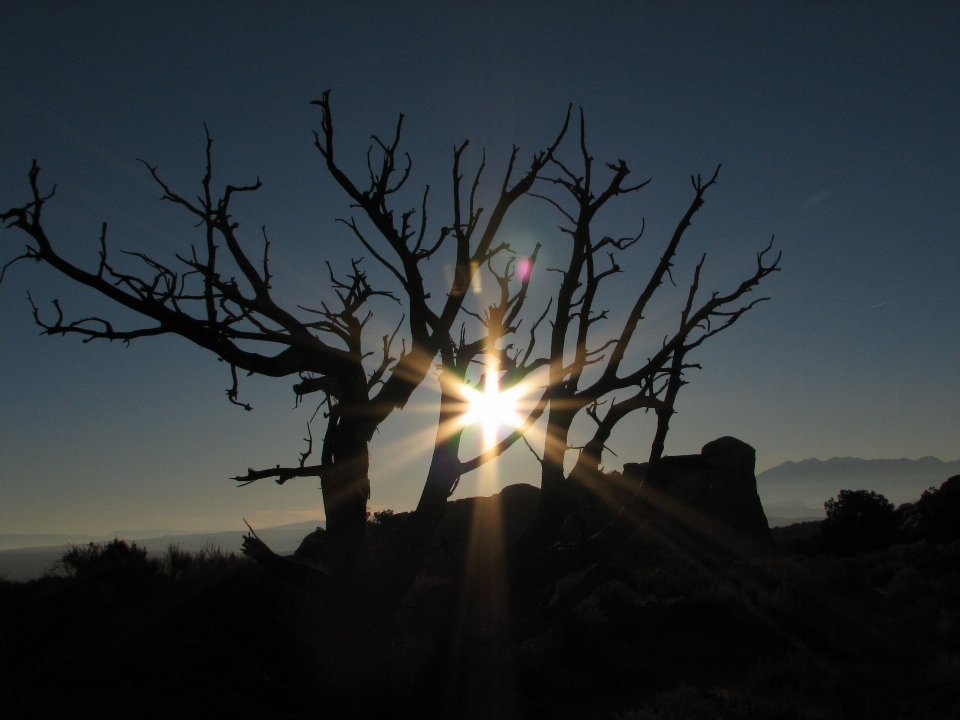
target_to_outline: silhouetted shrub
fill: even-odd
[[[938,489],[930,488],[922,494],[916,506],[919,521],[918,528],[920,538],[931,542],[944,543],[960,540],[960,474],[947,479]]]
[[[177,579],[186,575],[192,570],[195,564],[195,558],[190,552],[183,550],[178,544],[170,544],[162,560],[163,569],[172,578]]]
[[[143,589],[148,582],[156,578],[160,570],[160,561],[147,558],[147,550],[134,543],[129,545],[123,540],[115,539],[104,545],[92,542],[85,546],[72,546],[56,564],[59,570],[68,576],[86,582],[94,582],[106,585],[123,592],[134,592]]]
[[[842,553],[864,552],[879,549],[890,545],[897,535],[898,523],[894,506],[886,497],[873,491],[859,490],[841,490],[836,498],[832,498],[825,503],[826,517],[822,524],[822,540],[826,549]]]
[[[219,546],[205,546],[196,552],[192,553],[183,549],[177,544],[170,544],[167,550],[160,559],[160,571],[171,578],[177,580],[208,567],[237,560],[237,554],[224,552]]]
[[[392,509],[384,509],[373,513],[370,520],[373,524],[385,526],[389,524],[394,520],[395,514]]]

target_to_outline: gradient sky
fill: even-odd
[[[404,145],[414,159],[411,199],[428,182],[437,190],[433,218],[445,223],[451,148],[465,138],[487,149],[493,183],[513,142],[525,159],[553,139],[569,102],[584,107],[591,150],[598,163],[623,159],[650,186],[603,219],[606,232],[628,232],[646,218],[644,244],[624,267],[642,272],[665,242],[691,197],[689,175],[724,167],[677,260],[676,276],[682,292],[696,258],[708,252],[705,289],[725,289],[751,271],[756,252],[775,234],[784,269],[761,288],[771,298],[697,354],[704,367],[682,392],[666,452],[689,454],[720,435],[735,435],[757,448],[759,470],[804,457],[960,457],[960,4],[943,3],[600,3],[588,11],[579,3],[344,3],[7,3],[0,57],[0,207],[25,202],[29,161],[39,159],[44,185],[57,182],[57,197],[46,208],[47,231],[66,255],[86,267],[96,267],[100,222],[109,221],[111,245],[170,259],[197,238],[188,218],[165,203],[136,158],[145,158],[186,195],[196,194],[203,171],[203,122],[215,138],[215,182],[241,184],[259,175],[264,189],[233,204],[250,241],[265,223],[274,243],[274,269],[288,296],[309,304],[325,294],[324,259],[341,268],[360,251],[334,219],[350,212],[343,195],[325,175],[311,138],[320,116],[308,103],[331,88],[341,158],[359,171],[370,134],[390,134],[400,111],[406,114]],[[25,290],[44,306],[56,296],[73,317],[112,310],[42,266],[18,264],[0,287],[0,532],[103,533],[122,528],[229,529],[242,527],[241,516],[261,527],[323,516],[315,478],[235,488],[229,478],[250,468],[296,462],[312,405],[294,410],[290,380],[246,379],[240,393],[256,409],[249,414],[226,402],[229,372],[217,359],[175,338],[83,345],[78,338],[37,337]],[[431,426],[436,395],[427,384],[383,426],[373,445],[371,508],[410,509],[419,495],[428,459],[409,438]],[[525,206],[508,228],[519,252],[540,241],[549,260],[558,220],[540,206]],[[645,459],[653,425],[643,415],[621,423],[606,467]],[[499,483],[539,480],[534,459],[518,446],[498,466]],[[607,295],[614,317],[640,276],[627,273]],[[23,245],[19,232],[1,231],[0,256],[6,263]],[[537,300],[554,292],[555,276],[541,274]],[[476,477],[466,477],[456,496],[475,493]],[[386,305],[371,338],[394,318]],[[647,336],[660,341],[656,315]]]

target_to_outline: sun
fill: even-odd
[[[489,371],[485,374],[482,391],[466,386],[464,390],[467,407],[463,420],[465,425],[479,424],[483,430],[484,445],[488,447],[495,443],[498,430],[503,426],[515,428],[521,425],[523,420],[519,412],[520,398],[524,391],[522,387],[517,386],[504,391],[500,391],[497,373]]]

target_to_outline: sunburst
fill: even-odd
[[[515,428],[524,423],[520,413],[521,400],[528,391],[522,383],[502,391],[499,385],[499,375],[495,367],[488,367],[483,379],[481,390],[465,385],[463,391],[466,407],[462,420],[465,425],[479,424],[482,429],[484,450],[490,449],[496,442],[498,433],[502,427]]]

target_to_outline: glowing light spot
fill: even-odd
[[[484,446],[487,450],[496,443],[497,433],[502,426],[514,428],[522,424],[523,420],[518,411],[519,398],[523,392],[523,388],[513,388],[504,392],[500,391],[497,371],[489,367],[484,377],[484,385],[482,393],[470,387],[465,388],[467,410],[463,419],[464,424],[478,424],[482,425]]]
[[[516,273],[519,279],[523,282],[529,280],[533,267],[533,263],[531,259],[526,257],[524,257],[517,260]]]
[[[473,260],[470,265],[472,276],[472,289],[475,294],[482,294],[482,285],[480,268],[480,264]]]

